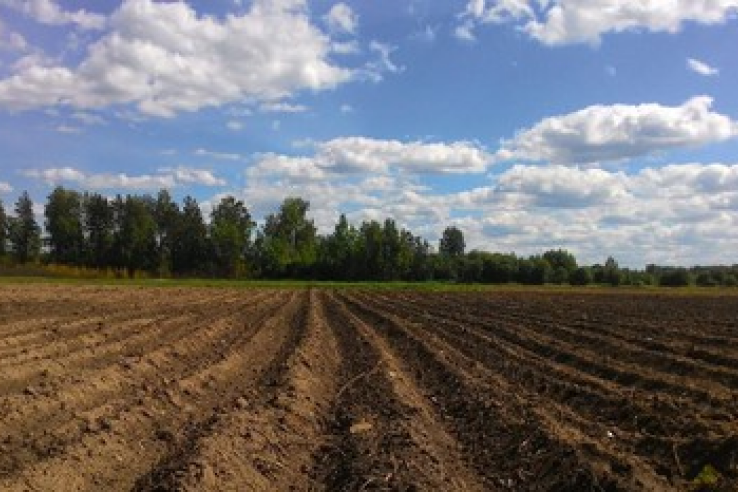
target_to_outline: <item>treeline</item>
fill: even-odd
[[[309,216],[309,203],[301,198],[288,198],[257,227],[246,204],[228,195],[215,204],[206,220],[197,201],[188,195],[179,205],[165,189],[155,195],[118,195],[114,198],[57,187],[50,194],[44,206],[44,228],[37,223],[32,200],[26,191],[19,196],[12,214],[7,214],[0,201],[0,261],[5,265],[36,265],[51,271],[67,268],[122,277],[191,277],[342,280],[349,281],[454,281],[476,283],[655,285],[738,285],[738,267],[695,268],[691,269],[649,266],[643,271],[620,268],[612,257],[602,265],[580,266],[572,254],[564,250],[552,250],[539,255],[520,257],[511,253],[467,252],[463,232],[453,225],[445,228],[437,248],[389,218],[382,221],[364,221],[356,228],[342,214],[331,233],[321,236]]]

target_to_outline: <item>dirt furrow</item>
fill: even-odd
[[[0,409],[4,410],[6,417],[0,429],[5,428],[10,437],[13,429],[34,433],[47,431],[59,422],[68,422],[104,403],[109,405],[116,400],[126,401],[127,395],[138,392],[151,381],[197,370],[201,364],[208,364],[208,348],[220,348],[242,334],[240,330],[233,330],[233,323],[229,319],[237,319],[243,315],[248,316],[250,309],[241,313],[243,307],[235,307],[231,311],[215,316],[192,318],[188,324],[180,321],[189,319],[176,316],[146,333],[138,343],[121,342],[108,356],[95,359],[96,364],[62,364],[55,361],[47,367],[39,363],[38,377],[30,381],[23,391],[0,398]],[[12,374],[3,384],[23,384],[16,374]]]
[[[367,304],[358,296],[353,295],[348,299],[354,309],[378,329],[383,330],[414,368],[417,376],[432,395],[442,411],[454,425],[454,432],[462,443],[467,457],[486,480],[487,488],[502,490],[607,490],[670,490],[669,484],[646,466],[637,466],[630,457],[621,456],[617,460],[607,444],[595,441],[570,426],[540,406],[544,403],[538,395],[527,393],[495,372],[487,371],[478,359],[468,357],[418,325],[410,324]]]
[[[625,391],[635,388],[651,392],[668,393],[678,397],[687,397],[695,402],[709,402],[715,400],[730,401],[733,397],[732,388],[712,379],[700,380],[683,378],[678,374],[653,370],[646,372],[642,371],[642,363],[619,360],[616,353],[602,352],[601,347],[571,344],[552,335],[537,330],[526,323],[517,324],[504,322],[489,316],[485,318],[473,318],[447,310],[443,310],[429,306],[426,310],[427,317],[439,323],[446,323],[450,320],[473,324],[484,329],[487,335],[508,344],[516,350],[525,350],[543,359],[566,365],[596,377],[618,385]]]
[[[96,371],[132,358],[137,358],[146,352],[170,345],[195,333],[203,323],[214,320],[212,311],[208,309],[192,310],[189,306],[185,309],[178,305],[172,305],[165,309],[158,308],[160,313],[167,310],[174,311],[142,324],[134,317],[135,321],[118,323],[107,321],[94,333],[88,335],[86,343],[73,349],[66,344],[62,336],[55,337],[55,343],[50,343],[46,350],[31,352],[31,360],[16,366],[0,367],[9,376],[0,383],[0,391],[4,393],[21,392],[36,381],[46,386],[53,386],[58,382],[54,379],[64,378],[71,370],[77,376],[87,371]],[[244,304],[237,304],[232,300],[224,299],[221,304],[223,313],[215,320],[227,318],[230,314],[244,308]],[[255,306],[262,301],[263,297],[255,297],[249,301]]]
[[[260,406],[267,402],[277,402],[289,368],[289,363],[306,335],[305,323],[309,308],[307,294],[303,292],[292,296],[291,302],[276,316],[268,321],[265,326],[249,344],[242,348],[239,358],[245,362],[244,356],[260,354],[264,359],[261,366],[255,361],[250,361],[253,365],[247,368],[248,380],[241,381],[223,377],[230,366],[237,371],[244,371],[244,367],[234,367],[232,360],[223,360],[204,383],[206,387],[212,385],[213,377],[221,379],[215,386],[222,389],[218,395],[219,403],[212,408],[210,416],[198,424],[190,423],[187,430],[156,465],[138,478],[132,488],[135,492],[181,490],[248,490],[240,487],[228,477],[224,477],[218,472],[237,473],[237,468],[224,468],[221,459],[230,464],[238,463],[237,457],[230,455],[220,445],[239,445],[228,441],[237,437],[229,426],[240,411],[248,419],[251,415],[245,411]],[[240,432],[259,431],[258,420],[245,423]],[[240,464],[242,470],[248,470],[248,464]],[[269,461],[255,461],[256,466]],[[248,480],[240,483],[246,485]]]
[[[559,340],[563,340],[578,346],[596,346],[599,350],[625,362],[636,363],[648,359],[650,367],[657,368],[666,373],[687,374],[695,378],[701,378],[705,383],[718,382],[727,387],[738,387],[738,358],[724,356],[701,348],[693,343],[685,345],[683,341],[665,343],[654,341],[653,337],[644,336],[641,330],[637,336],[625,334],[617,319],[609,318],[610,326],[604,326],[579,319],[572,319],[571,314],[558,318],[541,316],[531,312],[512,316],[503,310],[494,310],[494,323],[511,322],[513,327],[523,324],[537,332],[543,332]],[[456,319],[466,318],[478,322],[490,319],[491,310],[484,308],[483,299],[479,308],[466,308]],[[444,312],[448,306],[440,306],[436,303],[419,307]],[[588,320],[589,316],[585,311],[579,316]],[[574,312],[582,312],[574,307]]]
[[[484,490],[477,476],[462,460],[459,444],[446,429],[444,424],[406,366],[387,341],[331,294],[326,308],[344,354],[343,383],[334,403],[333,442],[326,446],[323,458],[316,463],[316,475],[321,478],[326,490],[446,490],[471,491]]]
[[[324,418],[337,385],[336,372],[339,362],[338,350],[323,315],[321,302],[316,292],[310,292],[308,300],[290,321],[291,341],[283,346],[279,355],[257,385],[250,387],[217,416],[210,426],[192,439],[188,448],[174,459],[161,465],[139,481],[136,490],[246,491],[279,490],[294,490],[303,489],[314,451],[323,440]]]
[[[70,462],[97,454],[97,438],[108,460],[115,458],[114,464],[120,467],[116,457],[131,453],[133,459],[139,451],[145,454],[148,449],[137,449],[141,443],[148,443],[154,453],[169,449],[174,431],[158,429],[181,425],[183,418],[197,416],[197,410],[212,404],[213,395],[224,389],[218,384],[229,385],[242,366],[246,366],[242,350],[248,348],[257,335],[265,336],[262,331],[275,322],[274,314],[279,305],[272,303],[254,314],[254,323],[222,322],[207,325],[187,339],[178,340],[174,345],[146,354],[126,367],[114,366],[101,373],[94,373],[88,383],[51,397],[37,404],[31,396],[27,407],[29,411],[21,412],[20,418],[35,418],[33,409],[46,407],[53,417],[55,409],[62,414],[57,421],[63,424],[58,428],[34,430],[26,424],[20,442],[4,442],[3,449],[16,449],[3,455],[15,458],[22,457],[21,449],[32,454],[22,469],[12,474],[18,478],[30,475],[37,482],[47,470],[69,467]],[[116,440],[121,440],[123,455],[114,453]],[[78,477],[74,480],[90,480],[90,474]],[[96,485],[84,482],[90,491]],[[8,485],[18,480],[9,479]]]
[[[180,301],[173,303],[167,303],[165,307],[158,303],[144,308],[125,304],[107,312],[98,312],[95,316],[87,315],[83,320],[75,319],[74,321],[45,323],[34,332],[22,334],[24,340],[12,347],[15,351],[0,359],[0,367],[21,365],[26,362],[31,362],[36,366],[40,360],[53,359],[58,362],[61,358],[73,358],[78,352],[93,351],[102,348],[105,344],[114,343],[129,338],[139,332],[148,333],[147,326],[155,326],[163,320],[172,319],[171,313],[162,314],[163,311],[177,309],[187,314],[201,317],[208,315],[210,300],[202,299],[181,305]],[[236,298],[218,300],[223,305],[233,304]],[[24,338],[34,335],[33,340]]]

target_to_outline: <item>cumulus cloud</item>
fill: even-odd
[[[6,182],[4,182],[0,181],[0,193],[9,193],[13,191],[14,190],[13,186]]]
[[[738,133],[738,124],[727,116],[711,111],[712,99],[705,96],[695,97],[676,107],[664,106],[658,104],[591,106],[569,114],[546,118],[529,129],[522,130],[511,140],[503,141],[496,158],[504,160],[516,159],[532,161],[544,161],[563,164],[589,164],[645,156],[673,149],[698,146],[734,138]]]
[[[349,6],[344,3],[338,3],[333,6],[325,16],[326,23],[331,31],[342,33],[352,34],[355,32],[358,25],[358,17]]]
[[[157,174],[148,174],[133,176],[123,173],[115,174],[111,173],[89,174],[71,167],[66,167],[28,170],[23,172],[26,177],[41,180],[50,186],[62,183],[72,183],[85,189],[100,190],[115,190],[148,191],[187,185],[198,185],[214,187],[226,185],[225,180],[215,177],[211,171],[181,166],[181,167],[160,169]]]
[[[0,4],[18,11],[40,23],[50,25],[61,25],[72,24],[83,30],[100,30],[104,28],[106,23],[106,18],[102,15],[81,10],[74,12],[62,10],[57,3],[51,0],[0,0]]]
[[[351,78],[351,71],[332,64],[328,58],[331,47],[330,39],[311,24],[303,0],[257,0],[244,15],[230,15],[223,19],[199,15],[184,2],[167,3],[148,0],[126,0],[110,18],[110,31],[89,47],[85,58],[76,66],[31,63],[17,69],[15,74],[0,81],[0,105],[13,109],[27,109],[52,106],[69,106],[79,109],[102,108],[114,105],[135,105],[139,111],[148,115],[169,117],[179,112],[243,101],[277,101],[304,90],[319,91],[335,87]]]
[[[719,70],[716,68],[711,66],[706,63],[696,59],[688,58],[687,61],[687,65],[688,69],[700,75],[707,76],[714,76],[719,74]]]
[[[386,173],[393,170],[414,174],[474,173],[484,172],[491,161],[491,156],[483,149],[468,142],[438,143],[412,142],[403,142],[395,140],[382,140],[363,137],[344,137],[316,144],[315,155],[308,157],[292,157],[269,154],[261,158],[251,173],[267,174],[273,171],[282,172],[288,170],[296,176],[300,175],[321,177],[326,173],[350,174],[363,173]]]
[[[716,0],[691,2],[669,1],[636,2],[629,0],[499,0],[487,2],[483,0],[470,0],[461,16],[470,30],[475,24],[512,22],[517,23],[522,31],[542,43],[553,46],[577,43],[598,44],[605,33],[639,30],[674,33],[679,31],[686,22],[706,24],[714,24],[724,22],[738,11],[738,0]]]
[[[689,163],[642,169],[632,174],[595,169],[555,166],[516,166],[496,177],[494,187],[465,193],[468,198],[465,208],[477,212],[466,221],[469,234],[468,243],[492,249],[530,254],[550,248],[564,247],[573,251],[586,262],[603,261],[608,254],[615,254],[624,264],[642,267],[648,263],[674,263],[681,264],[734,262],[729,253],[720,250],[738,238],[738,233],[732,230],[738,222],[738,164],[711,164]],[[478,215],[482,220],[471,220]]]
[[[626,179],[624,175],[619,173],[612,173],[599,169],[581,169],[558,165],[542,167],[516,165],[502,175],[497,182],[497,191],[505,193],[516,193],[528,197],[531,204],[537,206],[556,208],[579,208],[610,203],[629,195],[626,186]]]

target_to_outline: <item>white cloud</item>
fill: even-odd
[[[234,131],[239,131],[243,130],[244,126],[244,125],[241,121],[235,120],[229,120],[226,124],[226,126],[229,130]]]
[[[224,179],[215,177],[212,171],[181,166],[176,168],[163,168],[158,171],[162,173],[168,173],[172,175],[176,183],[199,185],[213,187],[225,186],[227,183]]]
[[[333,42],[331,45],[331,52],[337,54],[346,55],[359,53],[360,51],[359,45],[357,41],[351,40],[352,41],[338,42]]]
[[[339,3],[332,6],[325,18],[326,22],[330,30],[334,32],[351,34],[355,33],[358,23],[358,17],[349,6],[343,3]]]
[[[79,111],[72,113],[71,117],[76,120],[81,122],[87,125],[104,125],[107,123],[105,119],[100,116],[96,114],[82,111]]]
[[[172,188],[185,185],[222,186],[226,184],[225,180],[215,177],[210,171],[182,166],[175,168],[164,168],[159,170],[157,174],[148,174],[133,176],[123,173],[115,174],[111,173],[89,174],[74,168],[68,167],[26,170],[22,174],[29,178],[41,180],[50,186],[61,183],[73,183],[84,189],[100,190],[105,189],[117,189],[137,191],[148,191],[166,188]]]
[[[10,193],[15,189],[9,183],[0,181],[0,193]]]
[[[201,148],[199,148],[194,151],[194,155],[199,156],[211,158],[220,160],[239,161],[245,158],[239,154],[231,153],[216,152]]]
[[[100,30],[104,28],[106,23],[106,18],[102,15],[88,12],[84,10],[73,12],[64,11],[53,0],[0,0],[0,4],[18,11],[40,23],[51,25],[58,25],[73,24],[81,29],[88,30]]]
[[[471,22],[471,26],[480,23],[492,23],[515,22],[531,37],[547,45],[560,45],[578,43],[598,44],[605,33],[639,30],[674,33],[679,31],[686,22],[706,24],[722,23],[738,12],[738,0],[679,1],[675,0],[639,2],[627,0],[498,0],[487,3],[483,0],[470,0],[462,16],[465,22]]]
[[[496,158],[504,160],[516,159],[567,164],[590,164],[651,155],[668,150],[702,145],[734,138],[738,133],[738,124],[725,115],[711,111],[712,98],[700,96],[689,100],[680,106],[673,107],[654,104],[631,105],[591,106],[569,114],[546,118],[529,129],[519,132],[512,140],[504,141]]]
[[[474,22],[469,20],[465,21],[454,29],[454,36],[458,39],[467,42],[472,42],[476,40],[476,37],[474,33]]]
[[[707,76],[714,76],[719,74],[719,70],[699,60],[691,58],[687,58],[687,67],[692,71],[700,75]]]
[[[303,105],[286,103],[287,102],[266,102],[261,104],[259,108],[261,112],[268,113],[297,113],[306,112],[308,109],[308,107]]]
[[[578,208],[601,204],[611,203],[615,200],[628,196],[626,189],[625,176],[619,173],[612,173],[599,169],[581,169],[558,165],[541,167],[516,165],[499,177],[497,181],[497,191],[508,193],[516,193],[530,197],[532,205],[537,206],[559,208]]]
[[[345,103],[340,106],[340,111],[345,114],[346,113],[350,113],[354,112],[354,107],[349,104],[348,104]]]
[[[29,49],[29,45],[25,38],[20,33],[7,29],[3,24],[0,18],[0,51],[19,52],[23,52]]]
[[[469,192],[464,208],[473,212],[465,221],[470,245],[528,254],[559,247],[570,249],[585,262],[602,262],[607,255],[613,254],[626,265],[642,267],[648,263],[672,263],[681,264],[734,262],[727,250],[732,242],[738,240],[738,231],[734,232],[738,209],[738,164],[704,164],[692,163],[646,168],[633,174],[595,169],[587,169],[557,166],[516,166],[496,177],[494,189],[480,189]],[[449,200],[449,204],[459,204],[460,193],[455,201]]]
[[[404,71],[406,67],[396,64],[391,58],[392,53],[398,49],[394,46],[376,41],[372,41],[369,46],[370,50],[378,55],[378,59],[374,61],[367,63],[363,71],[363,75],[367,78],[375,82],[383,81],[383,73],[400,73]]]
[[[58,125],[55,129],[56,132],[67,134],[79,134],[83,133],[81,128],[67,125]]]
[[[298,176],[304,171],[309,175],[316,175],[320,173],[385,173],[395,170],[413,174],[480,173],[485,171],[491,160],[491,156],[483,149],[468,142],[438,143],[410,142],[406,143],[395,140],[381,140],[362,137],[344,137],[316,144],[315,154],[310,157],[293,157],[269,155],[260,161],[255,168],[262,174],[274,170],[281,173],[286,169],[292,169]]]
[[[178,112],[242,101],[276,101],[303,90],[319,91],[334,87],[351,79],[351,71],[332,65],[328,58],[331,41],[310,23],[303,0],[257,0],[248,12],[242,15],[229,15],[224,20],[200,16],[184,2],[167,3],[148,0],[126,0],[110,19],[111,31],[89,46],[86,56],[77,67],[49,64],[29,64],[18,69],[15,75],[0,81],[0,105],[17,110],[64,105],[84,109],[133,104],[144,114],[169,118]]]

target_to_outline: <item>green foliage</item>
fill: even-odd
[[[346,280],[353,279],[356,273],[356,262],[358,234],[355,228],[350,225],[345,215],[341,214],[332,234],[328,235],[319,243],[318,252],[318,262],[320,266],[320,277],[341,280]]]
[[[8,218],[5,211],[2,201],[0,201],[0,258],[3,258],[6,254],[7,250],[8,232]]]
[[[35,261],[38,259],[41,247],[41,229],[36,220],[33,208],[33,202],[25,190],[18,199],[15,208],[15,216],[10,218],[8,230],[8,234],[13,257],[17,262],[22,264]]]
[[[557,250],[552,250],[546,251],[543,255],[543,259],[545,259],[554,270],[561,269],[566,272],[566,278],[577,269],[577,261],[573,254],[563,249],[559,249]],[[567,282],[564,278],[563,282],[557,282],[562,283]]]
[[[210,235],[217,275],[225,277],[243,277],[246,273],[246,255],[251,242],[252,229],[255,225],[248,210],[243,203],[230,196],[221,199],[220,203],[211,211]]]
[[[673,268],[665,271],[661,274],[659,282],[661,286],[678,287],[684,287],[690,285],[691,279],[689,272],[686,268]]]
[[[683,268],[648,265],[644,271],[621,268],[612,256],[602,265],[579,267],[573,253],[559,249],[524,258],[511,253],[493,253],[477,250],[466,253],[463,232],[453,225],[444,229],[436,254],[427,241],[401,226],[391,218],[363,222],[357,228],[342,214],[332,232],[324,236],[318,235],[314,222],[308,216],[310,203],[300,198],[285,198],[277,212],[268,216],[258,230],[245,203],[227,195],[214,206],[207,225],[197,202],[193,197],[185,197],[180,208],[166,189],[155,197],[144,195],[117,196],[111,200],[97,193],[83,193],[57,186],[49,195],[44,208],[47,250],[41,255],[41,230],[36,222],[30,197],[24,192],[16,203],[14,215],[8,217],[0,201],[0,270],[10,268],[18,274],[76,277],[123,278],[185,276],[213,276],[224,278],[322,279],[383,282],[420,281],[503,284],[516,283],[531,285],[554,284],[632,286],[660,285],[671,286],[738,286],[738,265]]]
[[[113,216],[112,209],[106,197],[96,194],[85,194],[83,197],[83,230],[86,237],[86,265],[99,269],[111,266],[110,250],[111,250],[113,239],[112,233],[113,229]]]
[[[701,470],[699,474],[692,480],[692,490],[697,491],[709,491],[714,490],[719,484],[722,478],[722,476],[717,469],[710,464],[706,464]]]
[[[463,232],[458,228],[454,226],[449,226],[444,230],[439,243],[439,253],[444,256],[453,257],[457,258],[463,256],[466,247]]]
[[[49,258],[51,262],[66,264],[80,264],[84,255],[85,240],[82,220],[83,214],[83,197],[78,191],[67,190],[62,187],[56,187],[49,196],[45,208],[45,227],[47,234],[47,241],[49,248]]]
[[[156,237],[158,257],[158,265],[157,272],[159,277],[168,277],[174,270],[173,259],[173,255],[180,216],[180,211],[178,206],[173,200],[170,194],[167,190],[161,190],[158,194],[156,200],[153,213],[156,224]]]
[[[173,273],[180,275],[201,273],[205,270],[208,257],[208,240],[207,229],[200,209],[196,200],[190,196],[186,196],[183,201],[182,211],[174,227],[172,254]]]
[[[257,239],[256,247],[258,258],[265,274],[276,277],[286,278],[296,278],[310,273],[317,259],[318,246],[317,231],[313,221],[308,219],[309,203],[303,199],[294,197],[285,199],[276,214],[271,214],[266,217],[265,223]]]
[[[521,283],[532,285],[542,285],[550,281],[552,274],[552,270],[551,266],[546,259],[541,256],[536,256],[534,255],[525,260],[520,260],[519,265],[518,278]]]
[[[602,270],[602,281],[612,286],[618,286],[622,283],[623,279],[623,272],[621,271],[617,262],[613,257],[608,257],[605,264],[604,268]]]
[[[593,276],[590,268],[584,267],[579,267],[572,273],[569,280],[571,285],[582,286],[591,284],[593,280]]]

